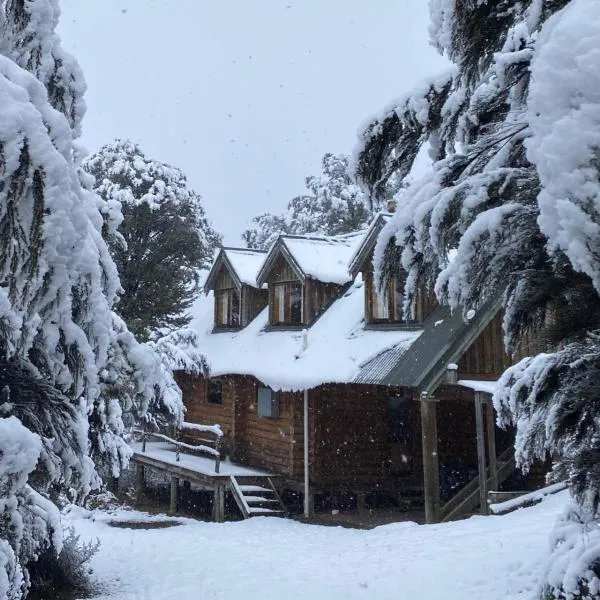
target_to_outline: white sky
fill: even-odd
[[[428,44],[428,8],[425,0],[105,0],[61,0],[62,18],[59,29],[65,48],[75,54],[84,71],[88,84],[83,143],[92,152],[119,136],[137,141],[148,155],[183,169],[192,187],[203,195],[207,213],[228,244],[241,245],[240,235],[253,216],[262,212],[281,212],[290,199],[304,190],[304,176],[319,173],[320,159],[325,152],[352,152],[358,126],[373,113],[426,77],[443,69],[446,64]]]

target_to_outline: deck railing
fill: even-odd
[[[176,461],[179,462],[181,450],[186,450],[212,456],[215,460],[215,473],[219,473],[220,468],[221,456],[220,450],[223,433],[219,425],[203,425],[192,423],[183,422],[177,432],[177,437],[183,436],[185,439],[176,439],[161,433],[142,430],[135,430],[136,433],[141,434],[142,444],[142,453],[146,452],[146,443],[148,439],[156,439],[168,442],[175,447],[176,455]],[[199,441],[204,443],[198,444],[190,444],[187,440]],[[198,438],[198,433],[202,436]]]

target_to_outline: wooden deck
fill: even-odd
[[[266,471],[245,467],[226,460],[220,461],[219,472],[215,471],[215,458],[182,453],[177,453],[174,446],[168,442],[155,442],[147,441],[144,450],[141,441],[131,444],[133,451],[132,462],[136,463],[136,485],[139,494],[143,490],[145,478],[145,468],[148,467],[166,473],[171,479],[171,513],[177,512],[178,489],[180,480],[194,484],[214,492],[213,519],[218,522],[224,521],[224,497],[226,491],[232,491],[238,504],[247,507],[242,500],[235,497],[236,487],[239,491],[239,484],[259,484],[268,488],[272,487],[271,478],[276,476]],[[256,509],[256,513],[265,514],[278,511]],[[246,518],[249,514],[241,510]]]

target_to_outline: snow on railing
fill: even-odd
[[[490,503],[489,508],[491,513],[498,515],[509,513],[519,508],[529,507],[540,503],[546,496],[554,494],[567,489],[567,482],[559,482],[529,493],[525,493],[521,495],[502,502]]]
[[[202,444],[194,445],[178,440],[157,432],[151,432],[140,430],[134,432],[142,435],[142,452],[146,452],[146,442],[149,437],[160,439],[174,445],[176,449],[176,461],[179,462],[181,449],[185,449],[197,452],[201,452],[209,455],[215,457],[215,473],[219,473],[221,456],[220,449],[221,438],[223,435],[222,431],[218,425],[211,426],[209,425],[198,425],[190,423],[186,423],[189,427],[182,427],[182,429],[201,431],[215,435],[215,448]]]
[[[180,429],[185,430],[191,430],[196,431],[213,433],[217,437],[223,437],[223,432],[219,424],[213,425],[204,425],[188,422],[183,422],[180,427]]]

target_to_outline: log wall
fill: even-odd
[[[499,312],[462,356],[458,363],[459,379],[485,379],[496,380],[511,363],[510,359],[504,351],[502,324],[502,313]]]

